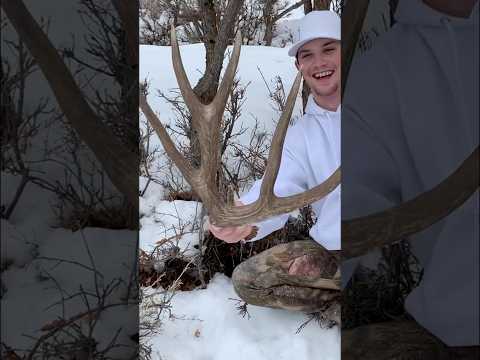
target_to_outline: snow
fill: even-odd
[[[132,263],[134,259],[136,234],[130,231],[122,231],[88,228],[81,232],[54,228],[56,218],[51,206],[55,198],[52,193],[40,189],[29,183],[9,220],[0,219],[1,239],[1,264],[2,272],[1,325],[2,341],[12,347],[27,349],[32,347],[36,340],[20,334],[38,337],[46,333],[38,331],[44,326],[60,317],[67,318],[86,311],[84,300],[78,296],[64,302],[63,307],[61,300],[71,294],[78,293],[80,286],[86,291],[94,292],[94,277],[92,270],[87,270],[84,266],[95,267],[98,273],[97,279],[100,291],[114,279],[131,277],[127,270],[132,264],[124,264],[125,257],[120,252],[111,250],[120,247],[132,255]],[[124,326],[127,319],[137,315],[136,306],[112,308],[101,313],[104,318],[111,317],[118,320],[99,322],[93,334],[101,347],[106,345],[119,327]],[[21,177],[2,173],[2,204],[9,204]],[[120,286],[106,299],[107,303],[116,302],[126,295],[126,284]],[[134,345],[124,334],[117,341],[127,344]],[[91,307],[95,307],[98,301],[87,295]],[[92,255],[91,260],[87,250],[87,245]]]
[[[39,329],[60,317],[67,319],[88,310],[84,300],[87,298],[92,309],[98,305],[97,299],[91,296],[84,298],[78,296],[68,299],[68,295],[78,293],[81,286],[86,292],[95,293],[95,277],[93,271],[86,268],[95,268],[97,272],[97,285],[101,293],[115,279],[122,278],[127,280],[132,277],[128,270],[134,262],[136,233],[124,230],[120,231],[90,228],[75,232],[52,227],[55,223],[55,217],[51,206],[54,196],[46,191],[41,191],[33,185],[29,184],[9,220],[0,219],[1,235],[1,262],[2,272],[1,325],[2,341],[12,347],[27,349],[32,347],[36,340],[21,334],[38,337],[46,333]],[[120,306],[102,312],[103,321],[98,322],[93,335],[99,342],[99,348],[106,346],[118,329],[130,319],[130,324],[135,324],[134,318],[139,316],[135,306]],[[20,178],[2,172],[2,204],[8,204]],[[121,302],[126,294],[126,284],[122,284],[106,298],[106,303]],[[119,343],[134,345],[127,335],[123,333],[118,339]],[[126,253],[132,255],[130,264],[124,264]],[[79,321],[79,325],[86,329],[86,321]],[[118,355],[128,350],[116,351]],[[111,250],[121,248],[125,252]]]
[[[338,327],[324,329],[314,322],[309,323],[298,335],[296,330],[308,318],[303,313],[248,305],[250,319],[239,316],[235,299],[239,299],[234,290],[230,278],[218,273],[210,282],[206,289],[199,289],[187,292],[176,291],[171,301],[171,317],[164,311],[161,315],[161,327],[158,333],[144,340],[152,346],[152,358],[158,360],[215,360],[226,359],[239,360],[300,359],[305,360],[340,359],[340,331]],[[256,46],[242,46],[237,76],[243,84],[249,83],[245,105],[237,126],[251,127],[257,118],[265,132],[273,132],[279,114],[274,109],[258,68],[260,68],[269,86],[277,75],[282,78],[287,94],[296,75],[294,60],[287,55],[288,48]],[[147,252],[152,250],[159,240],[174,237],[180,249],[186,251],[186,257],[198,254],[192,247],[199,242],[198,226],[200,206],[197,202],[173,201],[162,200],[161,194],[164,189],[149,188],[140,201],[141,214],[140,247]],[[163,123],[174,126],[175,115],[168,102],[158,96],[157,89],[169,96],[171,91],[178,88],[171,61],[171,47],[141,45],[140,50],[140,81],[148,79],[149,87],[148,101]],[[193,87],[198,82],[204,70],[205,51],[203,44],[181,45],[180,50],[187,75]],[[162,289],[145,288],[145,292],[160,297],[165,296]],[[295,29],[297,20],[286,20],[281,26],[288,30]],[[301,115],[301,100],[299,96],[294,114]],[[245,143],[251,135],[247,131],[240,140]],[[161,147],[158,139],[155,135],[151,140],[155,145]],[[160,157],[157,161],[158,170],[165,158]],[[226,57],[224,67],[229,62]]]
[[[25,240],[25,235],[9,222],[1,218],[0,223],[1,239],[8,239],[8,245],[6,241],[2,241],[0,258],[1,260],[0,267],[3,268],[10,264],[13,264],[19,267],[22,267],[33,259],[33,247]]]
[[[289,20],[293,20],[302,18],[305,14],[304,15],[304,10],[303,6],[300,7],[292,11],[288,17]],[[289,6],[290,6],[298,2],[297,1],[297,0],[288,0]]]
[[[327,330],[320,329],[318,325],[312,321],[300,333],[296,333],[298,328],[306,319],[301,313],[248,305],[248,312],[251,318],[241,316],[236,308],[238,296],[234,292],[230,279],[222,274],[217,274],[211,281],[207,289],[188,292],[179,292],[172,298],[173,315],[170,319],[165,315],[163,331],[153,340],[152,353],[154,359],[171,360],[196,359],[201,360],[221,360],[225,359],[238,360],[252,359],[257,360],[280,360],[303,359],[331,360],[340,358],[340,337],[337,329]],[[153,289],[147,289],[149,293]]]
[[[198,244],[198,220],[201,209],[201,204],[196,202],[184,201],[159,201],[150,214],[140,219],[141,230],[140,233],[140,249],[150,253],[161,239],[171,239],[174,244],[179,247],[182,251],[186,251],[186,255],[193,255],[197,253],[194,246]]]

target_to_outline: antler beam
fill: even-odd
[[[376,247],[381,247],[415,234],[427,228],[447,216],[469,199],[479,189],[479,148],[477,147],[458,169],[438,185],[429,191],[425,192],[413,199],[395,207],[371,215],[342,222],[342,256],[346,259],[362,255]]]

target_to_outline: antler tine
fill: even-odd
[[[216,224],[220,226],[228,225],[232,226],[252,223],[260,221],[276,215],[287,213],[312,203],[323,198],[336,188],[340,184],[341,178],[341,170],[339,167],[334,173],[327,178],[324,182],[309,190],[295,195],[284,197],[275,197],[269,203],[262,198],[251,204],[242,206],[233,206],[228,208],[228,214],[221,214]]]
[[[211,112],[211,106],[203,105],[197,96],[194,92],[187,77],[182,60],[176,35],[175,28],[172,23],[171,33],[172,55],[172,61],[178,84],[185,102],[190,112],[192,120],[192,126],[198,133],[198,140],[200,144],[201,161],[200,170],[201,175],[205,180],[207,184],[211,184],[215,181],[216,173],[219,161],[219,153],[218,146],[220,135],[220,131],[217,125],[212,124],[221,120],[214,120],[222,115],[220,114]]]
[[[274,202],[274,207],[282,210],[286,213],[302,207],[312,203],[321,199],[327,195],[332,191],[340,184],[341,180],[341,168],[339,167],[325,181],[318,185],[302,193],[286,197],[275,197]]]
[[[223,114],[223,109],[225,108],[228,98],[232,89],[234,79],[238,65],[241,51],[241,35],[240,30],[236,36],[234,44],[233,52],[229,62],[218,90],[215,98],[211,104],[216,112],[221,111]]]
[[[141,95],[139,100],[139,104],[141,109],[145,116],[156,132],[162,144],[164,149],[168,155],[174,162],[189,183],[194,187],[195,181],[195,171],[177,149],[175,145],[168,134],[165,128],[154,112],[151,108],[146,99],[145,95]]]
[[[181,92],[184,100],[191,114],[200,113],[203,106],[195,94],[191,86],[185,71],[180,52],[178,42],[176,35],[176,31],[174,26],[172,23],[171,30],[172,60],[174,70],[178,83]]]
[[[203,118],[196,123],[199,134],[199,139],[201,146],[201,150],[202,162],[201,167],[202,175],[207,182],[214,183],[220,162],[220,150],[219,145],[221,137],[221,123],[228,98],[230,94],[239,60],[241,47],[241,38],[239,33],[236,38],[233,53],[223,77],[221,84],[213,101],[209,104],[205,106],[205,110],[203,114],[199,114]]]
[[[296,99],[301,83],[302,77],[301,72],[298,72],[294,83],[288,96],[286,106],[273,135],[272,141],[265,173],[260,192],[260,196],[264,201],[269,202],[275,197],[274,192],[274,186],[278,173],[281,161],[283,146],[290,119],[292,114]]]

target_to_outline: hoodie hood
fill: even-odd
[[[479,4],[479,0],[475,5],[469,18],[460,18],[447,15],[436,10],[428,6],[421,0],[400,0],[394,17],[397,22],[403,24],[439,27],[444,27],[443,23],[447,18],[452,27],[464,27],[473,26],[476,22],[478,25]]]

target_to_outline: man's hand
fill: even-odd
[[[222,240],[228,243],[235,243],[240,241],[246,238],[252,233],[253,229],[252,225],[245,225],[233,227],[218,227],[213,225],[209,223],[208,227],[210,232],[217,238]]]
[[[209,222],[208,227],[209,231],[217,238],[222,240],[228,243],[235,243],[243,240],[251,234],[253,230],[253,225],[246,225],[230,227],[220,227],[213,225]],[[237,200],[235,202],[235,206],[240,206],[244,204]]]

